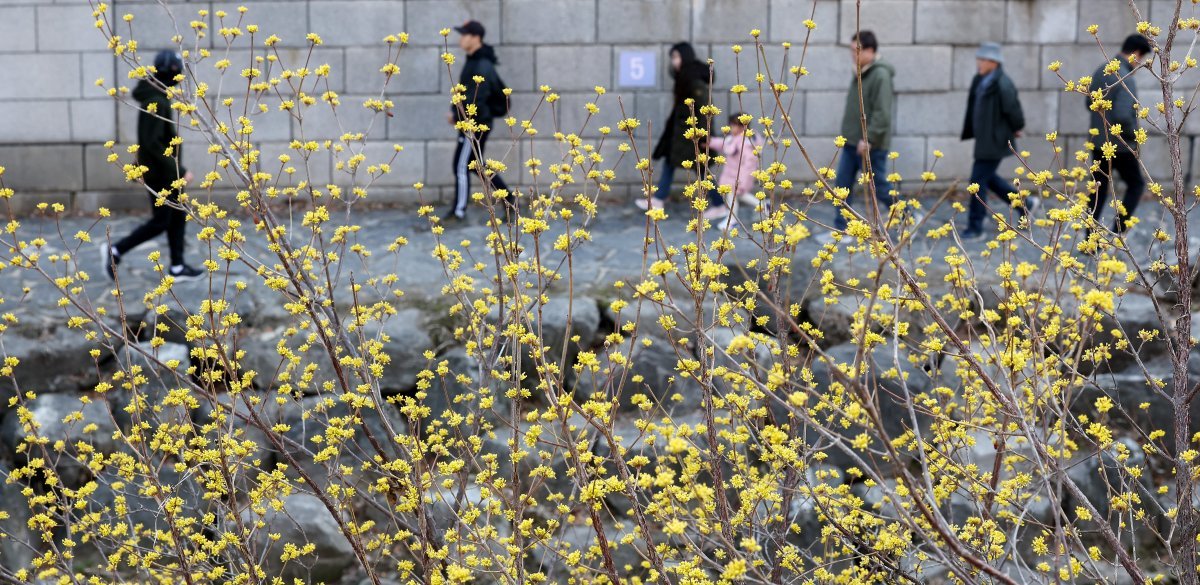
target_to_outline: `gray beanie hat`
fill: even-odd
[[[989,60],[999,63],[1003,63],[1003,59],[1001,51],[1001,46],[997,43],[988,42],[980,45],[980,46],[976,53],[976,58]]]

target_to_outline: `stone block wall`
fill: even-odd
[[[861,13],[854,0],[245,0],[241,3],[169,0],[173,21],[154,0],[113,0],[112,14],[134,14],[133,31],[145,52],[163,46],[204,8],[212,34],[204,43],[215,51],[224,49],[215,12],[248,6],[246,21],[283,38],[279,55],[291,65],[306,58],[305,33],[316,32],[325,40],[311,61],[334,66],[328,86],[343,96],[338,118],[317,107],[302,126],[276,110],[255,116],[254,124],[266,155],[275,158],[292,139],[332,138],[346,131],[372,130],[366,152],[373,161],[391,157],[393,142],[404,146],[389,177],[375,185],[371,195],[379,201],[413,201],[412,182],[424,182],[431,198],[447,195],[454,136],[445,119],[452,76],[440,61],[442,39],[437,31],[473,17],[486,23],[501,60],[500,73],[515,92],[513,114],[526,119],[538,107],[534,122],[545,138],[557,130],[598,138],[598,129],[628,115],[644,120],[643,130],[660,124],[669,107],[668,46],[679,40],[689,40],[716,68],[715,102],[727,112],[740,107],[727,91],[737,81],[753,86],[755,55],[748,50],[735,60],[731,44],[750,46],[749,30],[760,28],[772,72],[803,62],[810,72],[790,98],[792,125],[822,161],[831,153],[851,72],[846,42],[858,23],[879,33],[883,54],[897,69],[896,141],[900,170],[910,181],[933,162],[933,149],[946,152],[937,169],[941,180],[965,179],[970,166],[970,144],[958,140],[977,43],[991,40],[1005,44],[1006,68],[1019,87],[1029,122],[1022,148],[1047,152],[1042,135],[1057,130],[1071,149],[1081,143],[1087,120],[1083,97],[1064,93],[1057,77],[1045,69],[1050,61],[1062,60],[1064,77],[1087,75],[1103,60],[1086,26],[1098,23],[1106,50],[1113,52],[1135,24],[1124,0],[861,0]],[[111,101],[94,83],[95,79],[126,81],[126,72],[106,49],[87,6],[71,0],[4,0],[0,5],[0,164],[6,167],[5,184],[19,190],[23,207],[38,201],[62,201],[86,211],[100,206],[141,206],[143,199],[105,160],[104,141],[132,142],[136,127],[136,113]],[[402,72],[386,91],[395,104],[394,117],[372,116],[359,107],[364,99],[379,95],[386,53],[383,36],[407,30],[412,40],[400,61]],[[632,90],[617,87],[619,55],[623,50],[650,50],[659,53],[657,88]],[[509,148],[493,137],[490,156],[504,156],[514,176],[524,157],[536,156],[548,164],[563,154],[551,139]],[[315,180],[348,182],[326,152],[308,162]],[[1138,0],[1139,8],[1157,24],[1166,26],[1174,0]],[[589,119],[584,107],[597,84],[608,88],[600,114]],[[184,148],[189,164],[199,172],[213,167],[202,147]],[[616,168],[621,179],[632,183],[638,176],[628,155]],[[1156,178],[1165,179],[1170,167],[1161,156],[1146,160]],[[540,104],[542,84],[551,86],[563,98],[554,105]],[[797,155],[787,161],[795,178],[810,177]],[[758,97],[745,93],[741,108],[759,115]],[[610,168],[620,155],[610,142],[601,149]],[[245,50],[229,53],[237,70],[248,56]],[[1200,164],[1189,137],[1186,166]],[[813,18],[818,27],[809,33],[801,22]],[[1164,152],[1162,145],[1151,143],[1148,152]],[[207,69],[200,74],[211,82],[216,73]],[[1191,16],[1192,3],[1184,2],[1184,16]],[[794,44],[786,54],[780,43]]]

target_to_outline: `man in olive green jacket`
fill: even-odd
[[[896,72],[891,65],[878,59],[878,40],[872,32],[863,30],[852,37],[851,48],[856,70],[850,86],[843,118],[841,136],[847,140],[838,164],[835,186],[852,191],[859,171],[866,172],[864,158],[869,160],[874,196],[877,202],[880,221],[886,221],[888,212],[893,201],[892,186],[887,180],[887,157],[892,128],[892,114],[894,102],[893,78]],[[848,223],[839,210],[834,224],[839,229],[845,229]],[[862,215],[872,219],[875,212],[863,209]],[[866,132],[864,136],[863,123],[864,112]]]

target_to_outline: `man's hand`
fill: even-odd
[[[455,117],[453,113],[448,113],[447,116],[447,120],[450,125],[454,125],[455,123]]]
[[[186,171],[184,176],[183,178],[185,182],[190,184],[192,181],[194,177],[192,172],[190,171]]]
[[[867,156],[870,150],[870,145],[868,141],[863,139],[858,142],[857,149],[857,153],[861,156]]]
[[[1024,136],[1023,130],[1016,130],[1013,137],[1020,138]]]

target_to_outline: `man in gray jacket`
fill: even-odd
[[[968,224],[961,234],[964,241],[983,237],[983,221],[987,214],[987,192],[994,191],[1008,205],[1017,194],[1012,183],[1001,178],[997,172],[1002,160],[1010,154],[1026,122],[1015,85],[1002,68],[1003,59],[1000,45],[993,43],[983,43],[976,53],[978,75],[974,77],[969,92],[966,116],[962,136],[963,140],[974,139],[974,160],[970,181],[978,190],[970,200]],[[1023,214],[1026,210],[1023,205],[1018,211]]]
[[[1114,221],[1113,232],[1124,233],[1128,226],[1128,220],[1135,212],[1146,187],[1139,162],[1135,134],[1140,125],[1136,109],[1138,102],[1136,81],[1132,73],[1153,50],[1148,39],[1139,33],[1127,37],[1118,56],[1119,67],[1111,73],[1106,72],[1107,64],[1100,66],[1093,75],[1092,87],[1104,93],[1104,100],[1111,101],[1111,108],[1103,112],[1097,109],[1095,100],[1089,95],[1085,100],[1090,112],[1090,127],[1093,133],[1094,155],[1099,167],[1092,174],[1098,188],[1091,199],[1091,209],[1094,218],[1099,221],[1111,192],[1113,172],[1119,173],[1127,188],[1122,205]],[[1110,158],[1103,155],[1103,146],[1106,142],[1115,146],[1115,154]],[[1120,133],[1111,132],[1116,124],[1120,126]]]

